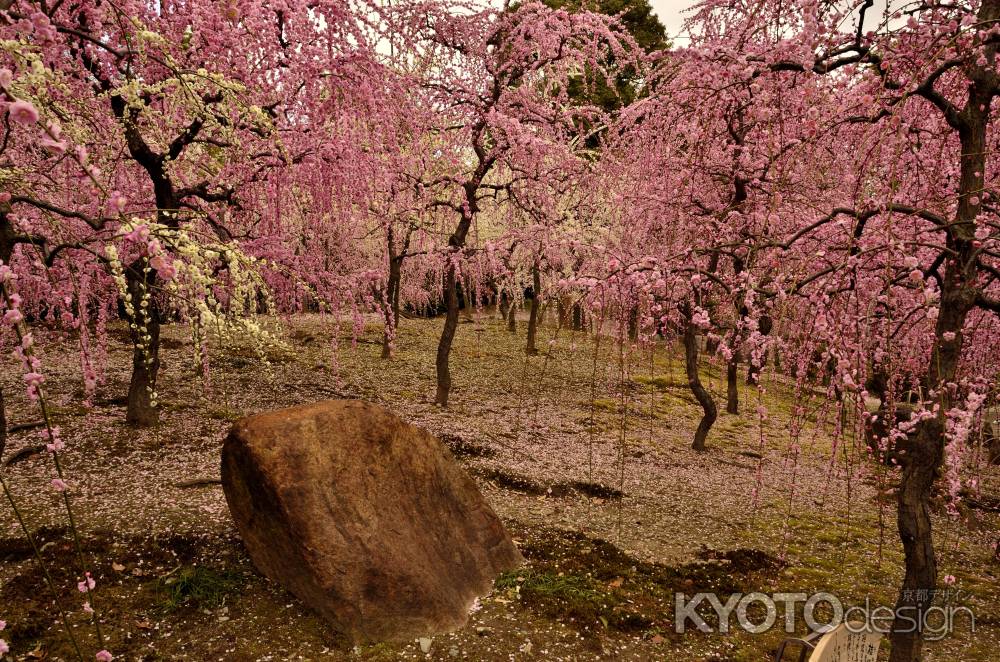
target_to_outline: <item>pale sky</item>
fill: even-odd
[[[697,0],[650,0],[651,6],[666,29],[667,34],[675,44],[684,45],[685,39],[676,39],[682,29],[684,21],[691,16],[685,10],[695,4]],[[867,15],[866,26],[874,27],[879,21],[888,3],[893,10],[906,2],[890,0],[876,0]],[[903,21],[895,20],[889,23],[890,27],[899,26]]]
[[[694,0],[650,0],[650,3],[662,24],[665,26],[668,37],[676,41],[676,37],[681,30],[684,20],[689,17],[682,11],[694,4]]]

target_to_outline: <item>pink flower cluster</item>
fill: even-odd
[[[91,591],[95,588],[96,584],[95,580],[91,576],[91,572],[85,572],[85,580],[78,582],[77,588],[79,592],[84,593]]]
[[[39,436],[46,442],[46,447],[49,452],[57,452],[63,450],[65,445],[60,436],[60,429],[57,425],[50,428],[46,428],[39,432]]]
[[[167,281],[171,280],[176,276],[177,270],[172,260],[158,239],[151,237],[149,226],[142,224],[135,227],[132,231],[125,235],[125,239],[140,244],[144,252],[149,259],[150,265],[160,277]],[[124,207],[124,202],[120,203]]]

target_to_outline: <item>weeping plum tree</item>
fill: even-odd
[[[343,29],[344,6],[337,3],[290,3],[278,10],[257,6],[223,12],[210,3],[150,3],[138,1],[121,3],[60,3],[34,8],[28,3],[13,3],[6,22],[21,34],[28,34],[40,53],[39,60],[63,71],[72,86],[52,93],[57,96],[74,95],[77,107],[87,104],[95,144],[107,147],[101,155],[109,187],[101,203],[124,215],[155,208],[159,226],[177,231],[194,218],[223,242],[240,235],[240,191],[265,177],[268,170],[293,161],[285,145],[276,145],[276,127],[288,134],[303,130],[301,112],[291,116],[287,111],[326,90],[321,81],[330,77],[333,57],[356,48],[358,33],[352,31],[350,45]],[[141,259],[124,265],[134,353],[126,419],[141,426],[156,423],[155,386],[159,367],[160,269]],[[45,214],[75,213],[74,209],[49,204]],[[22,195],[15,203],[37,205],[46,201]],[[314,19],[321,14],[329,19],[327,29],[318,30]],[[119,146],[128,159],[106,160]],[[92,210],[88,217],[96,227],[102,210]],[[82,145],[77,160],[87,161],[86,147]],[[55,134],[48,149],[56,149],[61,139]],[[248,51],[259,52],[259,58],[244,57]]]
[[[746,66],[763,76],[788,71],[834,78],[846,70],[855,76],[855,85],[824,106],[818,96],[809,115],[813,121],[825,115],[838,144],[863,144],[868,148],[846,155],[856,178],[832,192],[849,196],[831,212],[792,230],[780,248],[802,260],[790,291],[810,294],[809,313],[830,321],[821,326],[840,356],[835,365],[845,390],[864,398],[865,373],[876,367],[898,390],[913,375],[919,375],[922,395],[911,420],[899,422],[884,441],[901,446],[897,524],[906,562],[892,636],[892,662],[910,662],[922,658],[923,635],[912,623],[923,622],[938,583],[930,514],[932,489],[948,457],[947,492],[956,496],[961,486],[957,469],[969,431],[969,416],[983,405],[983,388],[994,378],[968,359],[976,335],[996,326],[984,317],[997,313],[996,224],[991,192],[997,172],[989,160],[998,137],[990,112],[1000,88],[996,56],[1000,2],[985,0],[980,3],[931,4],[891,10],[887,18],[870,16],[871,2],[862,3],[850,33],[828,27],[851,15],[856,3],[810,4],[755,16],[760,24],[800,26],[798,39],[744,49]],[[862,352],[859,331],[871,318],[858,316],[878,306],[880,324],[890,319],[891,330],[869,360],[848,360]],[[708,2],[704,9],[722,23],[740,9],[729,4]]]
[[[754,318],[757,352],[765,350],[775,302],[798,309],[822,348],[823,369],[834,369],[842,391],[864,399],[864,374],[876,364],[898,394],[919,374],[922,397],[911,420],[898,423],[883,442],[901,447],[898,527],[907,565],[892,638],[894,662],[920,660],[923,635],[906,624],[924,616],[937,583],[929,504],[936,477],[947,467],[950,495],[962,488],[957,472],[970,421],[984,401],[984,385],[994,378],[972,360],[971,335],[989,346],[997,309],[996,226],[990,157],[997,140],[990,113],[997,89],[998,3],[988,0],[975,4],[923,5],[872,19],[868,1],[854,15],[855,3],[799,4],[704,2],[696,13],[691,50],[666,60],[666,84],[650,99],[630,109],[638,129],[623,141],[626,156],[642,147],[649,158],[628,168],[609,151],[609,171],[622,181],[630,231],[617,246],[615,273],[634,269],[648,274],[652,308],[666,323],[671,315],[663,302],[676,302],[684,331],[689,378],[698,371],[693,322],[708,312],[681,275],[707,282],[733,301],[738,323]],[[719,78],[735,81],[734,113],[719,112],[720,104],[691,104],[684,115],[670,114],[671,103]],[[862,341],[884,332],[863,330],[873,318],[891,326],[880,347]],[[760,127],[759,148],[748,149],[753,127]],[[659,110],[669,121],[658,126],[650,108]],[[708,406],[703,421],[712,419],[714,407]],[[712,140],[714,123],[723,139]],[[662,139],[668,125],[675,139]],[[818,212],[804,218],[802,208]]]
[[[499,205],[535,187],[548,186],[542,175],[575,158],[570,138],[578,132],[585,109],[567,105],[567,81],[587,63],[627,62],[636,49],[612,20],[587,13],[558,12],[532,2],[512,11],[483,10],[457,15],[435,2],[401,7],[395,17],[395,34],[434,60],[435,66],[426,68],[418,82],[427,106],[438,111],[433,117],[442,124],[425,129],[441,137],[435,153],[448,164],[447,173],[419,183],[436,194],[429,206],[451,209],[457,218],[448,231],[443,253],[442,296],[446,312],[436,357],[437,384],[435,402],[446,407],[452,384],[449,359],[459,317],[458,282],[466,244],[484,204]]]
[[[701,451],[719,410],[712,395],[699,376],[700,337],[727,366],[727,412],[738,413],[738,370],[741,359],[754,366],[763,360],[773,292],[761,288],[780,271],[766,251],[786,225],[785,215],[795,208],[788,193],[811,185],[801,167],[810,140],[794,117],[805,117],[803,85],[791,74],[760,78],[754,69],[733,63],[729,37],[708,21],[695,32],[689,49],[661,57],[648,78],[649,94],[625,110],[609,136],[601,166],[619,182],[611,204],[622,210],[621,224],[629,229],[617,247],[624,262],[640,265],[650,279],[666,279],[650,290],[648,308],[658,308],[663,331],[679,330],[684,344],[688,385],[704,413],[693,443]],[[638,152],[648,156],[640,161],[632,157]]]

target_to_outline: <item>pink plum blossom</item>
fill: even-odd
[[[91,576],[90,572],[87,572],[83,581],[78,582],[77,587],[79,592],[86,593],[94,589],[96,584],[95,580]]]
[[[39,144],[48,151],[54,154],[59,155],[63,154],[67,149],[67,145],[66,141],[55,140],[47,136],[41,139]]]
[[[108,201],[109,207],[114,211],[119,212],[123,212],[127,203],[127,199],[121,192],[116,190],[117,191],[113,191]]]
[[[38,121],[39,115],[38,111],[31,102],[23,100],[15,100],[8,108],[8,112],[11,119],[15,122],[24,125],[31,125]]]

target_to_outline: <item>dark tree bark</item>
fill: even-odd
[[[408,232],[405,239],[402,251],[398,252],[395,247],[392,229],[390,228],[388,234],[389,268],[386,291],[387,302],[390,310],[391,319],[386,321],[391,324],[391,329],[394,335],[398,329],[399,319],[399,303],[401,280],[401,271],[406,249],[408,248],[410,233]],[[391,357],[391,348],[390,329],[388,325],[383,334],[382,358],[387,359]]]
[[[697,401],[703,410],[703,416],[696,430],[692,446],[694,450],[701,452],[707,450],[706,442],[708,434],[718,415],[717,408],[711,395],[703,386],[699,376],[697,330],[691,319],[692,313],[689,305],[684,305],[685,325],[683,339],[685,354],[685,365],[689,386]]]
[[[564,295],[557,300],[557,320],[558,328],[561,329],[569,327],[572,322],[572,306],[570,302],[569,297]]]
[[[447,407],[452,383],[449,362],[451,349],[458,324],[459,308],[457,285],[458,278],[454,264],[449,258],[443,280],[443,296],[446,308],[445,322],[437,349],[436,361],[437,386],[435,403],[443,407]],[[475,174],[463,187],[467,205],[460,212],[458,225],[448,240],[449,248],[453,251],[458,251],[465,246],[467,236],[475,216],[479,209],[477,194],[483,179],[491,166],[490,162],[481,160]],[[473,130],[477,140],[481,140],[485,125],[481,123]]]
[[[454,267],[449,264],[444,276],[443,295],[445,299],[446,309],[445,322],[439,342],[436,358],[437,384],[437,389],[435,402],[443,407],[447,407],[452,382],[450,372],[449,357],[459,319],[459,307],[456,278]]]
[[[5,410],[5,404],[2,387],[0,389],[0,466],[2,466],[2,461],[6,443],[7,433],[7,426]]]
[[[633,306],[629,312],[627,333],[629,341],[635,341],[638,339],[639,331],[639,310],[637,306]]]
[[[18,243],[40,243],[40,241],[26,235],[21,235],[17,233],[9,217],[12,210],[9,202],[1,202],[0,207],[0,264],[9,265],[15,248]],[[4,453],[8,432],[5,405],[2,388],[0,388],[0,460]]]
[[[749,386],[757,386],[759,383],[759,376],[760,368],[754,365],[752,361],[747,364],[746,384]],[[766,360],[766,355],[763,359]]]
[[[502,292],[498,295],[497,310],[502,321],[506,323],[508,316],[508,312],[510,305],[509,299],[506,293]]]
[[[517,305],[516,300],[512,300],[508,313],[507,319],[508,327],[508,331],[513,334],[516,333],[517,324],[517,320],[516,316],[518,311],[519,306]]]
[[[537,326],[539,322],[539,314],[541,286],[540,270],[537,263],[532,268],[532,280],[533,296],[531,301],[527,331],[526,352],[533,355],[538,353],[536,345]]]
[[[990,69],[977,66],[967,68],[970,83],[965,107],[960,111],[938,97],[931,83],[923,94],[938,105],[959,137],[961,148],[959,195],[955,221],[942,227],[949,251],[944,260],[939,311],[926,382],[929,392],[936,392],[940,407],[940,415],[920,421],[902,459],[903,468],[897,498],[897,525],[905,556],[905,574],[896,605],[896,618],[891,635],[891,662],[918,662],[922,657],[923,635],[905,619],[913,618],[921,623],[937,586],[937,568],[931,528],[930,501],[933,483],[943,463],[945,440],[944,412],[952,407],[953,394],[947,384],[954,382],[958,368],[963,340],[962,333],[968,314],[976,304],[978,294],[976,265],[975,232],[988,150],[986,138],[992,99],[998,92],[996,74]],[[1000,0],[983,0],[977,17],[981,24],[991,24],[1000,19]],[[992,44],[985,48],[991,62],[996,56],[997,46]]]
[[[572,329],[575,331],[582,331],[584,328],[583,317],[583,309],[581,304],[574,304],[572,310]]]
[[[470,322],[474,320],[475,300],[474,291],[471,285],[471,280],[468,276],[462,279],[461,288],[461,295],[459,303],[460,309],[463,313],[466,320]]]
[[[127,399],[126,421],[131,424],[146,427],[158,424],[159,409],[154,406],[152,395],[155,390],[159,367],[160,330],[159,313],[152,293],[155,282],[155,273],[152,269],[145,271],[144,260],[137,260],[126,269],[128,293],[134,312],[133,318],[129,320],[131,340],[133,344],[133,364]],[[149,293],[148,306],[142,307],[143,292]]]
[[[727,403],[726,410],[728,414],[739,414],[738,372],[739,362],[739,357],[738,353],[734,352],[727,363]]]

